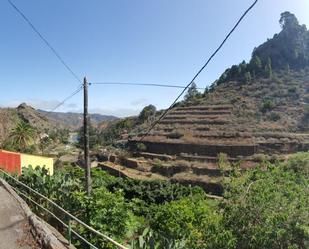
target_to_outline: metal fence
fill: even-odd
[[[94,245],[85,238],[75,231],[72,227],[72,221],[74,221],[85,228],[89,231],[103,239],[111,243],[118,248],[123,249],[130,249],[122,245],[108,236],[101,233],[88,225],[82,221],[65,210],[57,204],[37,191],[29,187],[1,169],[0,168],[0,172],[7,177],[12,180],[17,184],[25,188],[36,195],[43,199],[49,203],[68,217],[68,225],[63,220],[58,217],[52,212],[34,200],[21,190],[16,188],[9,184],[12,188],[16,192],[21,196],[25,198],[36,206],[45,211],[63,225],[67,232],[67,238],[70,244],[72,240],[73,235],[88,245],[93,249],[100,249]],[[1,178],[1,173],[0,175]]]

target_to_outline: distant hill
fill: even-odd
[[[58,126],[59,126],[75,130],[83,126],[83,114],[81,113],[75,113],[69,112],[65,113],[59,112],[47,112],[42,110],[38,110],[39,113],[45,115],[50,121]],[[117,117],[109,115],[94,114],[90,114],[91,124],[95,126],[104,121],[110,121],[115,120],[118,118]]]
[[[11,131],[20,121],[24,121],[28,123],[39,131],[42,132],[46,132],[50,130],[59,129],[65,129],[76,130],[82,126],[83,119],[83,115],[79,113],[64,113],[56,112],[50,113],[41,110],[37,110],[30,106],[25,103],[21,103],[17,108],[0,108],[0,142],[4,141],[7,137]],[[91,122],[95,127],[100,123],[118,119],[116,117],[112,116],[96,114],[90,114]]]
[[[40,113],[32,107],[24,103],[15,108],[0,108],[0,142],[6,139],[12,129],[16,127],[17,124],[21,121],[25,121],[38,130],[42,132],[52,129],[57,129],[56,124],[52,123],[49,119],[45,117]]]

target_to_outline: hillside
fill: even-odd
[[[267,158],[273,160],[283,160],[291,153],[309,150],[309,32],[304,25],[299,25],[295,16],[287,11],[281,15],[280,23],[283,30],[254,50],[249,63],[243,62],[226,70],[217,81],[203,93],[199,93],[193,86],[186,95],[185,100],[177,104],[153,130],[141,141],[144,132],[151,123],[150,119],[142,124],[135,122],[136,126],[125,132],[122,137],[129,136],[129,149],[133,153],[125,158],[122,156],[109,158],[109,162],[101,166],[107,170],[132,176],[150,178],[166,177],[168,179],[186,184],[197,184],[202,186],[209,192],[218,193],[222,190],[219,183],[230,170],[233,165],[246,169],[253,167],[259,162]]]
[[[30,106],[22,102],[17,108],[0,108],[0,142],[4,141],[7,137],[11,131],[20,121],[24,121],[29,124],[40,132],[54,131],[58,129],[63,129],[76,130],[82,126],[83,119],[83,115],[79,113],[66,113],[54,112],[50,113],[41,110],[37,110]],[[92,125],[96,126],[102,123],[117,119],[116,117],[112,116],[96,114],[90,114],[91,121]]]
[[[24,103],[15,108],[0,108],[0,142],[6,139],[12,129],[16,127],[16,126],[20,121],[24,121],[34,127],[39,131],[43,132],[47,130],[56,129],[56,125],[51,122],[45,117],[30,106],[29,106]]]

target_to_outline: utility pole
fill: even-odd
[[[84,77],[83,85],[84,89],[84,154],[85,168],[86,188],[87,195],[90,196],[91,194],[91,173],[89,153],[89,124],[88,105],[88,83],[86,77]]]

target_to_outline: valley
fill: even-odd
[[[12,187],[24,199],[35,214],[64,236],[68,236],[69,244],[79,249],[91,247],[105,249],[120,248],[143,249],[267,249],[309,249],[309,97],[309,32],[305,25],[301,25],[294,14],[287,11],[281,14],[279,22],[282,31],[252,50],[252,55],[248,62],[243,61],[226,69],[217,79],[202,90],[192,81],[187,88],[168,84],[164,87],[182,88],[185,95],[167,109],[158,109],[152,104],[145,105],[138,115],[119,118],[115,116],[99,114],[88,114],[88,86],[112,84],[104,82],[88,83],[85,76],[83,83],[71,97],[84,89],[84,114],[69,112],[52,112],[34,108],[23,102],[15,108],[0,108],[0,149],[1,155],[0,178]],[[76,79],[76,76],[57,54],[58,58]],[[112,97],[119,101],[122,92]],[[129,83],[113,83],[125,85]]]

